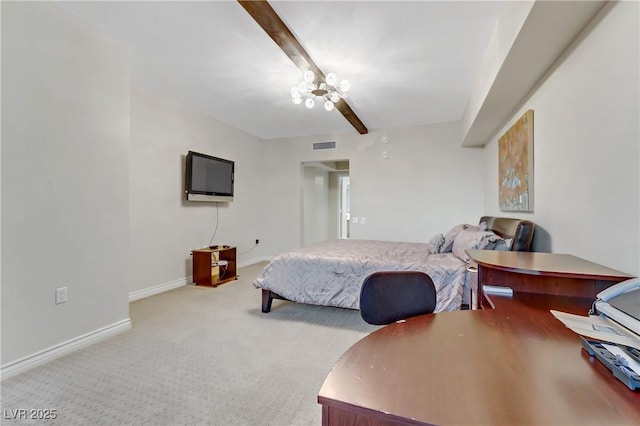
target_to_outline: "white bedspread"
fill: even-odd
[[[460,309],[465,281],[466,273],[465,263],[451,253],[429,254],[430,245],[421,243],[397,242],[349,239],[351,240],[336,240],[319,243],[301,249],[280,254],[268,264],[254,282],[254,287],[270,290],[292,301],[310,304],[358,309],[360,289],[365,278],[374,271],[413,270],[426,272],[433,280],[437,293],[437,303],[435,312],[447,311]]]

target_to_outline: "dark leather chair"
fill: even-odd
[[[484,216],[480,218],[480,223],[484,222],[487,224],[487,228],[503,238],[513,238],[513,239],[510,251],[530,251],[532,243],[535,228],[535,224],[528,220],[500,217]]]
[[[363,320],[370,324],[379,325],[389,324],[400,320],[415,316],[434,312],[436,304],[436,292],[434,284],[430,276],[424,272],[414,271],[384,271],[382,272],[374,272],[365,279],[362,286],[360,296],[360,312]]]

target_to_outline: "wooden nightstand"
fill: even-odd
[[[197,249],[191,251],[193,271],[193,282],[197,285],[211,287],[216,287],[223,284],[237,279],[236,254],[236,248],[229,246],[216,246],[218,247]]]

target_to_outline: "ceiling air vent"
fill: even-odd
[[[331,141],[329,142],[319,142],[313,143],[313,150],[317,150],[334,149],[336,148],[336,143],[335,141]]]

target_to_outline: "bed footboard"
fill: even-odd
[[[263,289],[262,290],[262,313],[266,313],[270,312],[273,299],[274,299],[289,300],[269,290]]]

